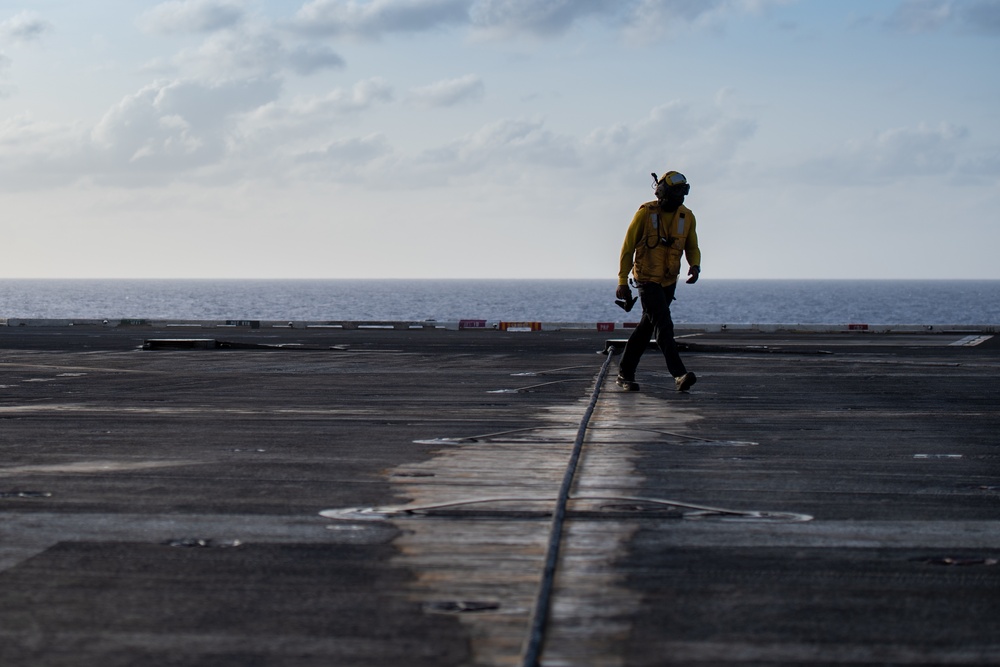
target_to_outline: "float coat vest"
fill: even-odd
[[[656,283],[666,286],[676,282],[681,269],[681,258],[686,254],[689,265],[700,265],[700,251],[698,247],[694,216],[691,210],[681,204],[675,212],[662,211],[656,201],[642,205],[637,212],[626,238],[626,246],[623,250],[623,256],[628,249],[634,251],[633,276],[637,283]],[[630,237],[634,243],[634,248],[628,248]]]

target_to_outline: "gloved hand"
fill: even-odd
[[[632,296],[630,288],[626,285],[618,285],[616,292],[616,301],[614,302],[626,312],[630,312],[637,300],[637,299]]]
[[[700,274],[700,266],[695,265],[690,267],[688,273],[689,277],[686,283],[691,284],[695,283],[698,279]]]

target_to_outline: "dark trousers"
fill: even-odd
[[[643,311],[641,320],[628,339],[620,364],[620,374],[627,378],[633,379],[641,356],[654,336],[657,344],[665,358],[668,369],[672,376],[677,377],[686,374],[686,369],[678,353],[674,337],[673,323],[671,318],[670,307],[676,288],[676,283],[666,287],[653,283],[644,283],[638,286],[639,296]]]

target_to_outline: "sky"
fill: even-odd
[[[650,172],[682,171],[692,185],[686,203],[696,214],[704,278],[801,279],[1000,279],[1000,0],[172,0],[0,1],[0,278],[600,278],[615,283],[624,232],[639,205],[653,199]]]

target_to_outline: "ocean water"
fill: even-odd
[[[614,304],[615,280],[18,280],[0,280],[0,318],[116,319],[127,318],[211,320],[244,319],[310,321],[345,320],[455,321],[461,319],[560,322],[617,322],[638,320],[639,308],[627,314]],[[694,285],[680,284],[672,310],[678,323],[775,324],[1000,324],[1000,280],[907,281],[807,280],[715,280],[704,278]]]

